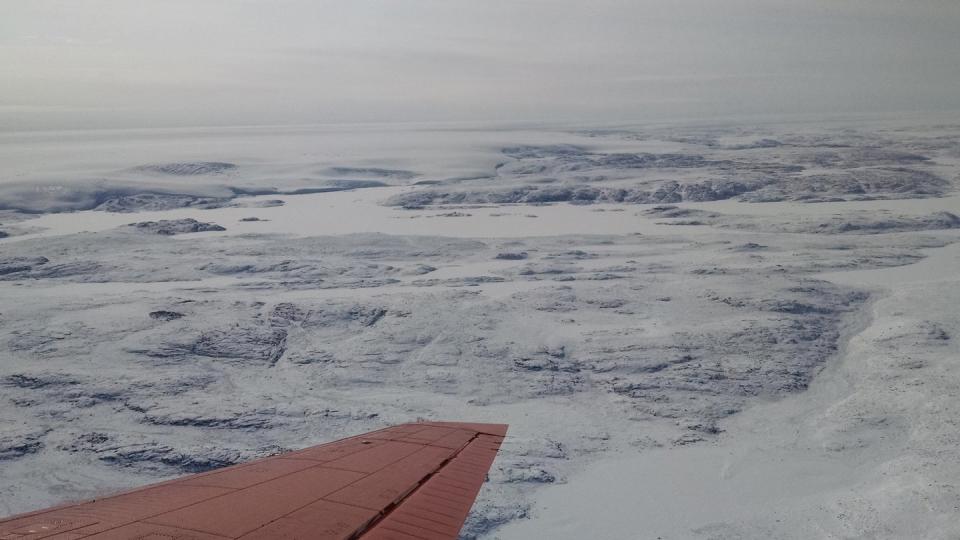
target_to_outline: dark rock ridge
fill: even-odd
[[[279,328],[270,328],[254,325],[240,325],[232,327],[207,331],[187,341],[168,342],[149,349],[130,349],[130,352],[139,353],[156,358],[164,358],[172,360],[184,360],[191,356],[212,358],[245,363],[273,365],[282,357],[286,349],[287,330]]]
[[[560,202],[583,203],[611,203],[658,204],[688,201],[697,202],[723,200],[758,189],[765,183],[761,181],[708,180],[694,183],[664,182],[658,185],[640,184],[629,187],[605,186],[520,186],[508,188],[468,191],[464,190],[450,191],[426,190],[403,193],[387,199],[384,205],[416,208],[439,204],[507,204],[516,203],[535,204]]]
[[[142,232],[163,235],[172,235],[201,232],[214,231],[225,231],[225,228],[217,224],[200,222],[192,218],[184,218],[186,219],[172,220],[148,221],[129,224],[128,226]]]
[[[45,433],[40,432],[17,435],[0,436],[0,462],[19,458],[31,454],[39,452],[44,446],[42,438]]]
[[[126,213],[142,211],[157,211],[184,208],[210,209],[227,206],[231,199],[227,197],[207,197],[182,194],[160,193],[135,193],[133,194],[122,194],[110,197],[104,200],[93,209],[100,211]]]
[[[528,258],[528,252],[502,252],[497,254],[494,258],[501,260],[523,260]]]
[[[163,310],[155,311],[148,314],[152,319],[164,321],[169,321],[178,319],[183,317],[183,314],[178,312]]]
[[[8,258],[0,258],[0,275],[11,274],[21,272],[28,272],[32,270],[37,266],[42,266],[50,261],[45,257],[10,257]]]

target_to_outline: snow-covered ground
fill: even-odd
[[[907,121],[851,125],[679,126],[496,129],[480,126],[388,126],[3,134],[0,146],[0,515],[176,476],[418,418],[507,422],[512,430],[463,535],[490,538],[955,538],[960,500],[956,413],[960,247],[960,124],[914,125]]]
[[[885,269],[832,272],[819,276],[833,282],[873,288],[877,299],[862,315],[864,320],[850,333],[840,355],[817,377],[808,391],[774,402],[756,406],[725,423],[725,433],[713,444],[654,450],[592,464],[564,486],[546,492],[539,500],[542,509],[537,520],[517,522],[503,529],[502,538],[764,538],[957,538],[960,528],[956,520],[960,495],[957,490],[960,434],[956,427],[958,378],[956,360],[960,351],[953,337],[960,326],[958,283],[960,243],[938,250],[918,264]]]

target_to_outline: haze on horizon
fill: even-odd
[[[442,121],[577,121],[614,122],[761,115],[815,115],[960,110],[960,31],[960,3],[953,0],[805,0],[731,0],[722,2],[686,0],[499,1],[407,0],[312,1],[308,0],[3,0],[0,37],[0,130],[353,122]]]

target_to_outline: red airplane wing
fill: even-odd
[[[392,539],[456,539],[507,431],[507,425],[434,422],[401,425],[286,454],[190,476],[91,501],[0,519],[0,540],[143,540]]]

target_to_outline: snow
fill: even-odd
[[[954,369],[960,326],[956,309],[960,199],[954,194],[960,162],[960,125],[857,125],[522,128],[407,126],[264,128],[27,134],[0,139],[1,176],[0,261],[0,466],[0,515],[87,497],[420,418],[510,423],[511,431],[464,532],[466,538],[668,538],[955,537],[958,474]]]
[[[808,391],[776,402],[756,406],[730,422],[717,444],[652,450],[637,455],[601,461],[572,477],[566,485],[544,492],[536,519],[513,523],[500,530],[499,538],[639,537],[644,538],[905,538],[952,538],[960,534],[960,527],[952,520],[959,498],[952,485],[958,473],[948,462],[956,460],[958,432],[943,425],[957,405],[949,398],[958,380],[950,357],[958,350],[952,334],[958,328],[957,301],[958,244],[953,244],[915,265],[884,269],[827,273],[820,276],[834,281],[882,287],[882,296],[863,317],[862,327],[852,334],[837,362],[821,373]]]

